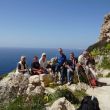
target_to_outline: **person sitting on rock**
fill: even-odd
[[[68,83],[66,84],[70,85],[73,81],[73,76],[75,69],[76,63],[77,65],[77,60],[74,56],[74,53],[72,51],[70,54],[70,60],[67,61],[65,65],[67,69],[67,81]]]
[[[78,62],[77,67],[78,73],[80,77],[82,80],[82,81],[87,82],[88,82],[87,74],[85,73],[88,73],[88,67],[86,66],[87,58],[86,60],[88,53],[89,52],[85,51],[78,57]]]
[[[87,58],[86,64],[89,68],[91,73],[92,73],[93,77],[97,78],[96,77],[97,73],[96,74],[95,64],[95,60],[91,54],[89,54]]]
[[[93,73],[92,65],[95,65],[95,61],[91,56],[90,58],[90,54],[87,52],[85,50],[81,56],[80,55],[78,59],[79,63],[80,67],[79,65],[79,69],[78,72],[79,70],[79,75],[82,76],[82,77],[86,83],[87,83],[91,86],[96,86],[97,81],[96,77]]]
[[[16,73],[20,73],[28,76],[29,74],[28,68],[26,62],[26,57],[25,56],[21,56],[20,60],[17,65]]]
[[[67,69],[64,65],[64,64],[66,61],[66,57],[64,53],[62,48],[59,48],[58,51],[60,55],[60,56],[56,58],[57,62],[55,65],[55,70],[58,74],[59,71],[61,76],[60,78],[60,82],[58,83],[63,84],[67,75]]]
[[[31,71],[32,75],[36,75],[43,74],[44,73],[44,69],[42,68],[41,67],[39,63],[38,58],[36,55],[33,59],[33,61],[31,65]]]
[[[53,58],[52,57],[50,62],[51,62],[50,66],[51,65],[52,72],[55,76],[55,70],[57,62],[56,57]]]
[[[42,55],[40,59],[39,60],[40,65],[47,75],[48,71],[47,69],[49,68],[49,64],[47,63],[46,54],[46,53],[42,53]]]

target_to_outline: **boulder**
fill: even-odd
[[[29,93],[35,89],[35,85],[29,84],[28,83],[28,87],[26,91],[26,94],[31,94]]]
[[[99,72],[98,70],[98,74],[102,74],[104,78],[105,77],[109,74],[110,74],[110,70],[108,69],[103,69],[101,68]]]
[[[18,74],[12,73],[2,79],[0,82],[0,100],[3,102],[8,102],[9,100],[15,98],[13,97],[17,97],[17,95],[21,95],[25,94],[26,90],[28,86],[29,81],[27,80],[29,79],[22,74]]]
[[[29,84],[41,85],[40,84],[40,79],[39,75],[32,75],[34,76],[30,76],[29,80]]]
[[[28,87],[26,91],[27,95],[30,95],[33,96],[31,95],[35,96],[37,94],[44,94],[45,89],[41,86],[37,86],[35,87],[32,85],[28,86]]]
[[[54,81],[53,80],[52,75],[48,74],[40,74],[41,85],[44,87],[49,86],[50,83]]]
[[[52,76],[49,74],[40,74],[40,80],[44,82],[44,81],[48,81],[46,82],[50,81],[51,83],[52,79]]]
[[[67,100],[65,99],[67,98],[62,97],[64,98],[61,98],[55,101],[52,105],[49,110],[75,110],[75,107]]]
[[[91,87],[85,83],[81,82],[82,83],[78,83],[75,87],[75,90],[86,90]]]
[[[34,90],[33,92],[36,94],[43,94],[45,90],[42,86],[37,86]]]
[[[12,73],[2,79],[0,82],[0,103],[8,103],[6,102],[11,101],[9,100],[18,97],[16,96],[27,95],[25,94],[30,95],[43,94],[45,90],[41,85],[40,83],[40,79],[39,79],[40,77],[38,75],[27,77],[28,76],[23,74],[17,73],[18,74],[13,73],[12,75]]]

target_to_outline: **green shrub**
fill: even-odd
[[[110,78],[110,73],[109,73],[105,76],[108,78]]]
[[[44,110],[45,106],[44,99],[43,101],[44,96],[42,95],[38,95],[34,96],[30,96],[28,101],[26,96],[21,96],[17,98],[13,101],[9,103],[7,107],[4,109],[2,110]]]
[[[105,47],[106,50],[110,50],[110,44],[108,43]]]
[[[102,46],[104,47],[98,48],[94,48],[91,52],[91,53],[93,56],[102,55],[107,55],[110,51],[110,43],[106,43],[106,44]]]
[[[74,96],[77,97],[80,102],[81,102],[84,96],[88,96],[87,95],[85,90],[78,91],[80,90],[77,90],[74,92]]]
[[[83,97],[87,95],[84,90],[80,91],[77,90],[73,92],[69,91],[71,90],[65,89],[58,89],[55,93],[51,94],[47,94],[45,97],[46,100],[47,98],[47,103],[50,103],[50,105],[56,100],[59,98],[64,97],[70,102],[75,105],[76,105],[76,106],[80,104],[83,98]]]
[[[97,77],[101,78],[102,76],[103,78],[103,74],[98,74]]]
[[[104,69],[110,69],[110,62],[108,58],[106,57],[104,57],[104,58],[101,65],[99,66],[102,67]]]
[[[102,55],[100,54],[102,54],[100,50],[98,49],[93,49],[91,52],[92,56]]]
[[[85,92],[86,91],[81,90],[83,91],[77,91],[77,90],[73,92],[67,89],[68,88],[64,88],[62,89],[58,89],[55,93],[51,94],[40,95],[32,96],[31,96],[27,98],[27,96],[20,96],[16,98],[16,99],[12,101],[7,105],[3,106],[5,105],[0,105],[0,110],[45,110],[45,104],[49,103],[50,105],[56,100],[62,97],[64,97],[70,102],[76,106],[77,106],[82,102],[80,101],[84,98],[83,97],[87,95]]]

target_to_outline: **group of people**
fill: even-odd
[[[46,69],[48,64],[47,61],[46,57],[46,53],[42,53],[42,55],[40,59],[39,60],[37,56],[34,56],[31,66],[31,70],[29,69],[26,61],[26,57],[25,56],[21,56],[20,60],[17,65],[17,69],[16,72],[19,73],[26,75],[37,75],[45,73],[47,73],[47,69]]]
[[[68,85],[72,84],[74,79],[74,75],[77,68],[78,76],[78,77],[82,77],[86,79],[86,78],[88,79],[92,78],[96,78],[95,69],[95,61],[93,57],[86,51],[85,51],[77,58],[75,58],[74,53],[75,52],[71,52],[70,54],[70,58],[68,60],[62,48],[59,48],[58,51],[59,53],[59,57],[56,57],[52,59],[49,63],[47,62],[46,53],[42,53],[41,57],[39,60],[37,56],[34,56],[31,66],[31,71],[28,67],[26,63],[26,58],[25,56],[21,56],[20,62],[18,62],[17,68],[17,72],[25,75],[36,75],[45,74],[49,74],[49,71],[47,70],[51,70],[51,72],[53,75],[55,79],[58,75],[59,72],[60,74],[60,79],[59,77],[56,81],[60,83],[61,84],[67,83]],[[89,73],[91,72],[92,74]],[[58,80],[59,78],[59,82]]]

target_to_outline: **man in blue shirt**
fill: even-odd
[[[58,50],[60,54],[60,57],[58,59],[58,63],[61,67],[63,65],[66,60],[66,58],[65,54],[64,54],[62,49],[60,47]]]
[[[64,65],[65,61],[66,63],[66,57],[64,53],[63,52],[62,48],[59,48],[58,51],[60,55],[57,59],[57,64],[55,68],[56,73],[57,72],[60,72],[61,76],[60,82],[62,85],[65,80],[66,74],[67,74],[67,70],[65,66]]]

